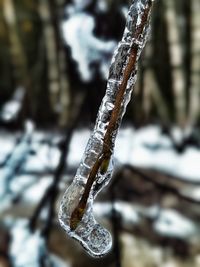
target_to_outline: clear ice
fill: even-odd
[[[122,82],[124,73],[133,47],[137,47],[137,61],[146,42],[150,28],[149,24],[149,20],[142,29],[141,33],[134,39],[134,34],[141,26],[142,19],[146,10],[150,10],[152,0],[134,0],[129,10],[126,25],[122,39],[115,51],[112,60],[110,68],[106,92],[101,104],[93,132],[90,137],[80,164],[72,183],[67,189],[61,202],[59,213],[59,220],[61,225],[69,236],[79,241],[89,254],[94,257],[101,257],[108,253],[112,246],[112,237],[108,230],[107,230],[96,221],[93,214],[93,202],[96,196],[109,182],[112,176],[113,164],[112,157],[105,173],[103,173],[99,170],[95,180],[90,191],[85,211],[81,220],[75,229],[71,229],[70,225],[70,221],[72,213],[79,203],[85,189],[86,183],[90,173],[95,163],[99,158],[102,152],[104,139],[111,115],[113,109],[115,104],[115,100],[118,92],[119,86]],[[116,135],[132,93],[134,83],[135,85],[137,69],[134,69],[129,77],[128,81],[121,105],[120,114],[117,121],[117,126],[112,136],[112,149],[113,151]]]

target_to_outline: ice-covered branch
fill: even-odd
[[[111,177],[113,168],[112,165],[112,157],[116,135],[127,106],[131,96],[132,90],[136,80],[137,64],[139,58],[147,39],[150,27],[149,22],[152,4],[152,0],[134,0],[129,10],[126,25],[122,39],[114,53],[110,69],[106,93],[99,110],[94,130],[89,140],[79,168],[72,183],[65,193],[61,205],[59,215],[60,223],[68,234],[80,242],[90,255],[98,257],[102,256],[110,250],[112,243],[111,235],[108,231],[96,222],[92,210],[93,201],[96,196],[108,183]]]

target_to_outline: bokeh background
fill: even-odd
[[[60,200],[66,188],[71,182],[79,163],[86,144],[94,125],[98,109],[105,92],[107,76],[112,55],[115,48],[122,35],[130,0],[0,0],[0,267],[38,267],[42,266],[67,267],[113,266],[120,267],[200,267],[200,70],[200,0],[157,0],[154,4],[151,35],[139,63],[138,79],[117,139],[115,153],[115,170],[111,184],[100,194],[94,205],[95,216],[113,233],[113,249],[104,259],[91,259],[76,242],[68,238],[59,225],[57,214]]]

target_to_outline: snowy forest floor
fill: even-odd
[[[157,126],[153,125],[138,130],[128,127],[120,130],[115,151],[115,171],[111,184],[100,194],[95,202],[94,208],[95,216],[112,232],[113,240],[113,248],[111,253],[103,259],[96,260],[87,256],[79,245],[65,235],[58,224],[57,213],[60,199],[66,188],[70,183],[81,158],[90,133],[89,129],[79,129],[73,133],[66,159],[66,166],[60,181],[57,185],[53,184],[55,180],[57,167],[61,159],[63,135],[58,133],[35,131],[30,123],[26,127],[25,133],[0,131],[0,234],[0,266],[4,267],[11,266],[17,267],[62,266],[82,267],[99,266],[146,267],[173,267],[200,266],[200,148],[197,140],[194,146],[190,133],[173,128],[170,137]],[[48,200],[44,202],[44,197],[49,187],[53,188],[49,192]],[[183,141],[190,140],[185,147],[180,148]],[[36,210],[41,203],[41,211],[37,214]],[[50,211],[55,204],[55,211]],[[50,196],[55,196],[54,201]]]

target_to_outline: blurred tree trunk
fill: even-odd
[[[14,83],[14,89],[18,86],[22,86],[26,92],[26,95],[23,108],[24,115],[22,119],[29,117],[33,119],[36,122],[40,123],[48,120],[52,113],[49,108],[48,99],[48,94],[46,94],[45,75],[45,59],[43,55],[44,48],[42,38],[38,40],[39,27],[38,18],[36,10],[37,3],[32,4],[32,1],[23,1],[3,0],[3,8],[5,20],[8,28],[8,33],[10,42],[10,46],[12,66],[12,72]]]
[[[13,71],[14,77],[18,85],[23,85],[24,81],[26,80],[28,76],[26,55],[25,55],[22,43],[21,42],[19,35],[19,29],[17,23],[16,14],[14,5],[13,0],[3,0],[3,9],[5,20],[7,24],[10,43],[10,49],[12,60]]]
[[[187,114],[188,114],[190,106],[190,97],[191,77],[191,66],[192,56],[191,52],[192,36],[192,12],[191,8],[192,4],[192,1],[185,0],[182,2],[183,6],[183,15],[182,15],[184,23],[184,29],[185,29],[183,41],[182,43],[184,44],[184,55],[185,75],[185,81],[186,99],[186,108]]]
[[[154,113],[158,114],[157,115],[160,119],[162,124],[167,125],[169,124],[170,120],[170,113],[169,108],[166,104],[166,102],[163,97],[159,89],[158,84],[156,81],[151,62],[151,59],[153,55],[153,51],[152,42],[150,39],[146,46],[145,53],[145,57],[146,65],[144,79],[144,97],[142,105],[146,119],[150,117],[149,115]]]
[[[200,26],[199,28],[200,22],[200,16],[199,18],[200,10],[200,1],[198,0],[192,0],[192,23],[191,21],[192,27],[192,38],[191,36],[192,41],[191,64],[191,81],[190,94],[189,117],[189,121],[191,125],[194,125],[200,117]]]
[[[163,15],[165,12],[165,0],[162,0],[158,2],[156,1],[154,6],[154,10],[152,22],[152,50],[151,63],[155,78],[155,81],[158,85],[158,92],[157,96],[160,95],[164,100],[166,107],[167,105],[170,120],[173,121],[175,114],[175,109],[173,92],[171,64],[169,43],[167,31],[168,24]]]
[[[62,127],[67,124],[69,113],[68,115],[69,110],[70,96],[66,70],[65,57],[64,51],[61,43],[60,36],[60,31],[57,13],[58,6],[54,2],[46,0],[39,0],[39,11],[43,24],[44,35],[45,41],[46,50],[48,67],[48,83],[50,99],[52,108],[54,112],[58,114],[59,123]]]
[[[1,105],[12,95],[13,91],[14,90],[7,90],[11,88],[12,88],[13,78],[12,80],[11,69],[11,58],[8,47],[10,42],[8,33],[7,24],[5,20],[4,11],[4,2],[0,0],[0,60],[0,89],[0,105]]]
[[[181,47],[180,36],[180,32],[178,26],[177,17],[175,8],[175,4],[174,0],[167,0],[169,1],[164,1],[165,9],[165,17],[167,24],[167,34],[169,43],[170,59],[170,63],[172,71],[173,86],[175,107],[176,121],[179,126],[184,126],[186,123],[186,96],[184,82],[183,56],[182,45]]]

